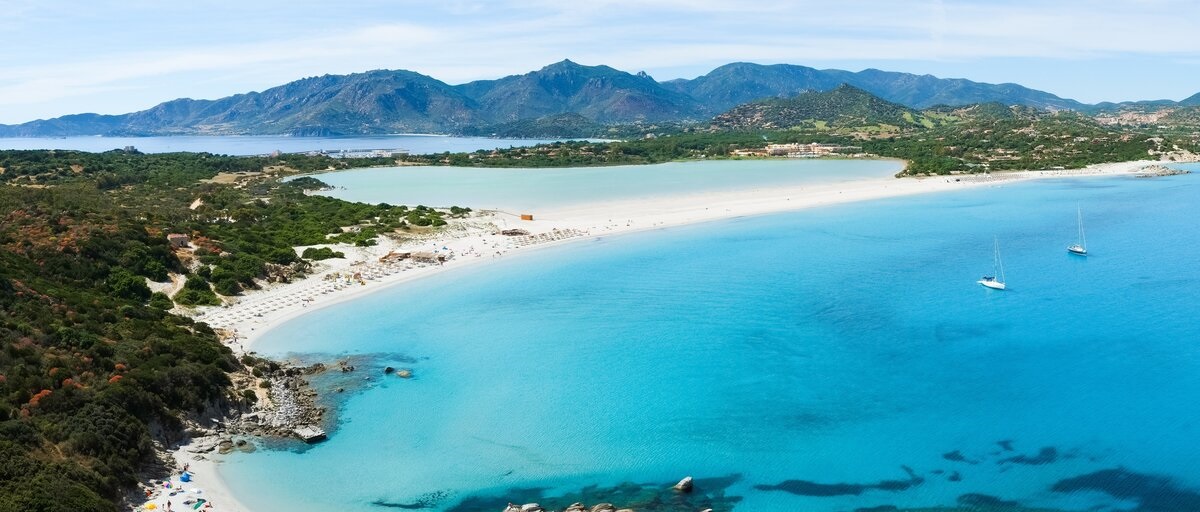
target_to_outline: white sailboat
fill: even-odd
[[[1068,252],[1072,254],[1083,256],[1087,255],[1085,234],[1082,222],[1081,210],[1077,208],[1078,226],[1078,235],[1079,239],[1078,243],[1071,245],[1067,248]]]
[[[1003,266],[999,250],[998,239],[994,240],[994,274],[990,276],[984,276],[977,282],[981,285],[988,288],[998,290],[1005,290],[1006,288]]]

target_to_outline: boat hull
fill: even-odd
[[[999,290],[1006,290],[1006,285],[1002,282],[991,280],[979,280],[978,283],[983,286],[987,288]]]
[[[1086,249],[1078,245],[1073,245],[1067,248],[1067,250],[1069,253],[1082,256],[1088,255]]]

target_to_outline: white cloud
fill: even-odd
[[[1074,0],[1053,3],[934,0],[918,3],[866,0],[837,3],[802,1],[737,3],[720,0],[626,0],[489,2],[458,0],[443,4],[411,0],[399,3],[363,0],[341,4],[268,2],[224,6],[212,2],[202,6],[96,2],[74,17],[70,8],[30,0],[8,1],[2,7],[20,45],[0,47],[0,122],[16,122],[83,109],[116,112],[149,107],[155,102],[183,95],[218,96],[276,85],[304,76],[385,68],[410,69],[452,83],[525,72],[563,58],[626,69],[698,74],[729,61],[787,62],[825,67],[847,67],[854,62],[921,61],[963,62],[1002,58],[1068,59],[1191,58],[1200,52],[1200,40],[1191,35],[1193,20],[1200,19],[1200,6],[1179,0],[1126,0],[1097,3]],[[1013,69],[1012,81],[1022,81],[1021,69]],[[95,26],[113,26],[97,35]]]

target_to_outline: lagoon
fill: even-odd
[[[652,165],[628,166],[518,169],[445,167],[404,167],[359,169],[319,175],[319,179],[336,189],[323,194],[350,201],[449,207],[455,205],[483,209],[531,210],[657,197],[690,195],[719,191],[769,189],[774,187],[814,185],[893,176],[903,169],[903,162],[895,160],[834,160],[760,159],[675,162]]]
[[[338,429],[329,441],[302,451],[293,446],[228,457],[220,473],[254,511],[382,510],[392,508],[500,511],[507,500],[553,503],[554,497],[592,486],[636,482],[661,488],[688,474],[704,479],[696,491],[737,496],[736,511],[835,511],[878,506],[950,506],[973,494],[1064,510],[1131,509],[1141,500],[1186,500],[1200,489],[1195,467],[1200,429],[1200,328],[1189,309],[1200,301],[1199,178],[1191,175],[1154,179],[1106,178],[1048,180],[851,204],[587,240],[433,276],[306,314],[265,334],[257,348],[269,355],[365,354],[384,364],[414,368],[414,380],[378,378],[340,402]],[[1117,468],[1138,475],[1167,476],[1169,485],[1128,493],[1098,484],[1053,491],[1056,482]],[[980,274],[990,272],[992,236],[1001,240],[1010,291],[997,293],[974,284]],[[1075,235],[1075,205],[1083,210],[1092,256],[1077,258],[1064,251]]]

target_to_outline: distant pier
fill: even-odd
[[[290,154],[301,154],[309,156],[324,156],[332,158],[390,158],[409,154],[409,150],[396,148],[390,149],[358,149],[318,150],[295,152]],[[285,153],[279,151],[275,151],[266,156],[276,157]]]

